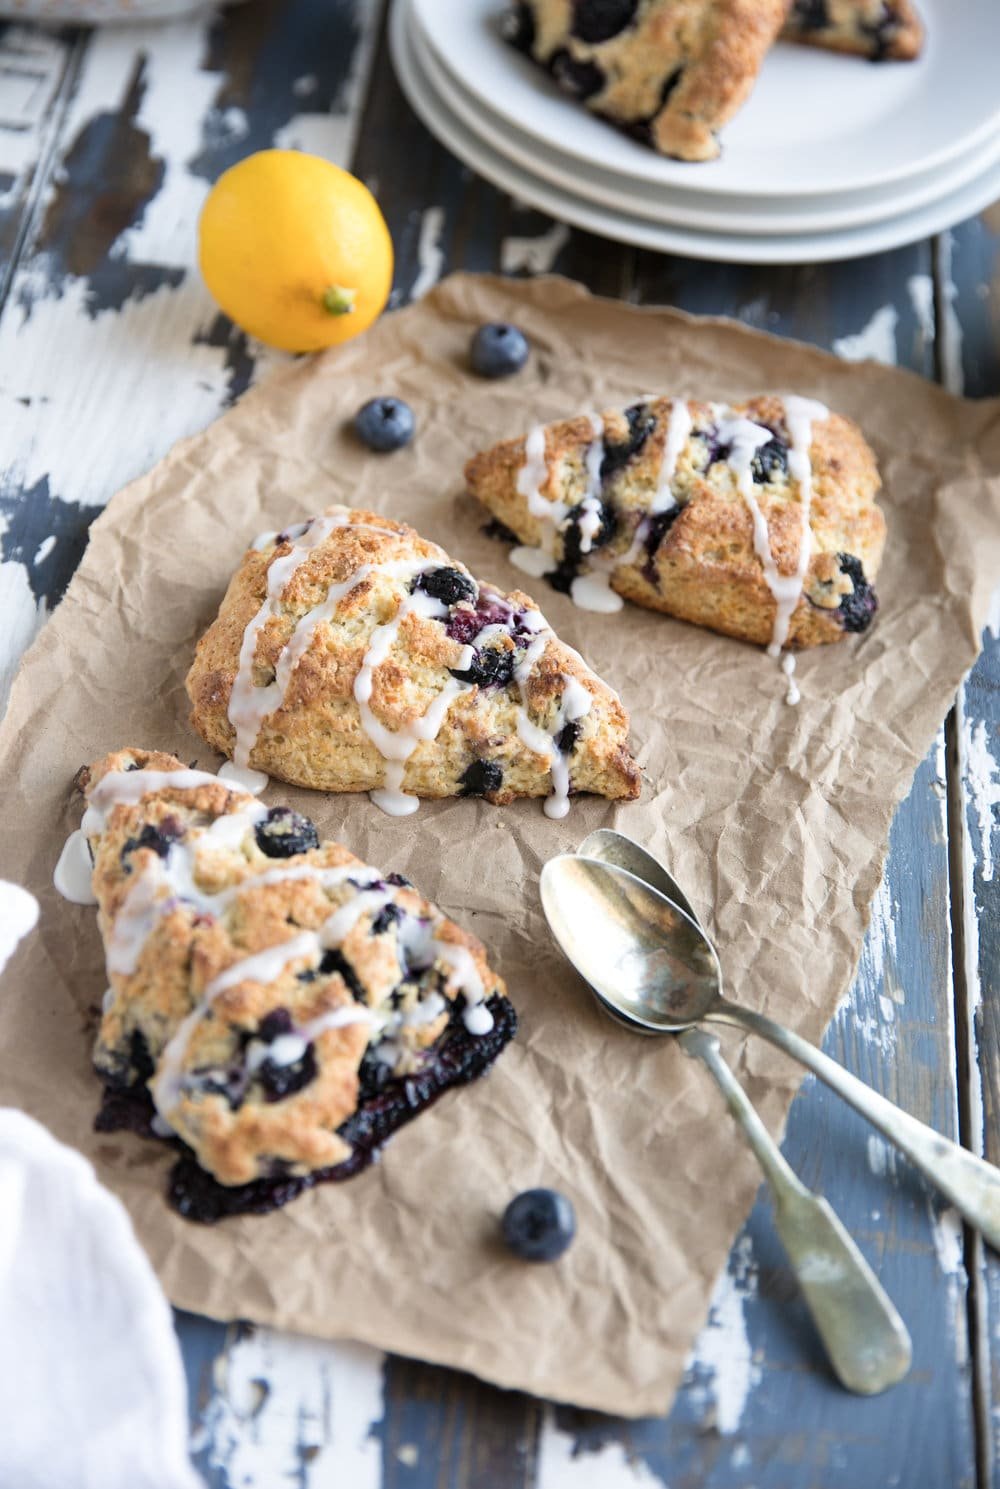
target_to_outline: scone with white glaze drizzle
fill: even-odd
[[[764,396],[730,406],[652,396],[623,409],[542,426],[474,457],[465,468],[468,490],[517,543],[510,554],[516,566],[553,584],[585,608],[610,611],[620,608],[623,599],[780,651],[831,642],[868,628],[878,608],[873,586],[885,542],[885,519],[874,499],[881,483],[874,457],[857,426],[810,399]]]
[[[321,842],[311,821],[285,807],[267,808],[253,796],[165,754],[123,748],[80,773],[87,803],[82,829],[93,860],[92,890],[97,901],[109,981],[94,1061],[109,1090],[99,1127],[131,1126],[180,1139],[187,1147],[169,1185],[173,1204],[193,1220],[276,1207],[319,1179],[346,1179],[366,1165],[387,1137],[445,1090],[484,1073],[517,1029],[503,981],[487,963],[484,948],[398,875],[383,876],[335,842]]]
[[[549,816],[564,816],[572,791],[631,799],[639,793],[639,772],[627,746],[628,717],[619,699],[551,629],[531,599],[477,582],[464,567],[404,523],[336,505],[293,529],[265,535],[247,552],[225,595],[217,618],[200,642],[187,680],[194,728],[240,770],[255,769],[308,788],[341,792],[370,791],[377,805],[396,815],[416,809],[419,797],[482,796],[500,805],[521,797],[545,797]]]

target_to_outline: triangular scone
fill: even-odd
[[[878,606],[872,586],[885,544],[885,521],[874,501],[880,482],[873,454],[855,424],[806,399],[765,396],[732,407],[651,396],[627,408],[534,428],[526,438],[508,441],[471,459],[466,468],[468,490],[519,542],[511,557],[522,570],[544,576],[586,608],[613,610],[621,597],[732,636],[780,648],[812,646],[867,629]]]
[[[866,56],[874,60],[912,60],[920,54],[924,35],[923,26],[910,0],[793,0],[782,36],[786,39],[834,50]]]
[[[482,947],[398,875],[382,876],[335,842],[320,843],[312,822],[284,807],[268,808],[248,794],[165,754],[129,749],[110,754],[81,774],[88,804],[82,825],[93,859],[93,883],[110,980],[94,1060],[110,1091],[101,1122],[106,1130],[155,1107],[152,1131],[181,1138],[195,1158],[182,1159],[172,1178],[171,1198],[195,1220],[275,1207],[320,1178],[348,1178],[366,1165],[385,1138],[449,1087],[481,1075],[516,1031],[516,1017]]]
[[[496,803],[545,795],[548,815],[563,816],[569,792],[591,792],[611,798],[634,798],[639,792],[638,770],[627,746],[628,717],[617,696],[550,629],[533,601],[519,591],[508,595],[473,579],[465,568],[407,526],[373,514],[338,506],[283,533],[264,535],[245,556],[229,586],[217,618],[200,642],[187,681],[194,727],[213,747],[247,765],[304,787],[340,792],[372,791],[379,806],[399,814],[417,807],[416,797],[483,796]]]
[[[689,161],[711,160],[719,154],[717,133],[742,105],[752,88],[764,58],[784,22],[788,0],[518,0],[508,18],[508,38],[551,73],[561,87],[591,110],[666,155]]]

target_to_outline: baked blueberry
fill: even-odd
[[[286,858],[317,848],[319,842],[317,830],[311,820],[289,808],[280,806],[270,809],[266,818],[255,827],[255,835],[258,846],[263,853],[274,858]]]
[[[804,31],[812,31],[825,29],[829,26],[830,22],[827,0],[794,0],[793,9],[793,18],[796,24]]]
[[[474,604],[478,594],[477,586],[471,577],[452,567],[443,566],[439,568],[429,570],[417,576],[413,588],[422,592],[450,607],[462,601],[468,601]]]
[[[584,100],[593,96],[602,89],[606,81],[606,76],[602,69],[594,62],[576,60],[567,49],[558,49],[549,60],[549,68],[555,80],[563,90],[579,99]]]
[[[521,1193],[510,1202],[503,1215],[502,1228],[504,1238],[511,1250],[522,1259],[535,1262],[551,1262],[561,1256],[572,1242],[576,1232],[576,1217],[571,1201],[560,1192],[545,1188],[536,1188]]]
[[[256,1072],[256,1078],[263,1090],[266,1102],[274,1102],[283,1099],[302,1089],[317,1077],[317,1065],[314,1046],[310,1043],[299,1060],[286,1064],[279,1063],[271,1059],[265,1059]]]
[[[561,566],[577,572],[586,555],[601,548],[611,541],[616,531],[617,521],[614,511],[608,504],[596,498],[591,498],[573,507],[567,516],[562,532],[563,551]],[[585,548],[584,543],[585,533],[589,541]]]
[[[331,976],[335,973],[339,974],[356,1002],[362,1003],[366,1002],[364,989],[352,965],[339,949],[329,949],[324,951],[318,969],[319,973],[324,976]]]
[[[288,1009],[280,1007],[271,1011],[261,1020],[255,1037],[267,1044],[282,1036],[291,1033],[293,1028],[293,1020]]]
[[[878,610],[878,601],[875,591],[864,575],[862,564],[856,556],[848,554],[837,554],[841,571],[851,579],[853,587],[852,593],[843,597],[839,609],[843,630],[852,633],[863,633],[869,628]]]
[[[555,737],[554,743],[561,754],[568,755],[572,752],[580,736],[582,725],[581,720],[573,720],[567,722]]]
[[[597,44],[610,40],[628,26],[634,18],[638,7],[638,0],[573,0],[572,34],[582,41],[591,44]]]
[[[470,345],[470,362],[473,370],[482,377],[494,379],[510,376],[523,368],[529,356],[529,345],[523,333],[514,326],[504,323],[486,323],[475,332]]]
[[[463,644],[470,644],[484,627],[496,625],[509,626],[511,618],[510,609],[500,597],[494,598],[481,592],[474,608],[460,607],[453,610],[446,623],[447,635]]]
[[[393,397],[378,397],[368,401],[358,410],[354,420],[354,428],[359,438],[372,450],[379,453],[389,453],[407,445],[414,435],[415,422],[412,410],[403,400]]]
[[[515,0],[515,5],[501,18],[501,31],[503,38],[520,51],[530,54],[535,43],[536,33],[534,14],[526,0]]]
[[[126,870],[131,872],[131,866],[127,861],[132,852],[142,848],[152,849],[161,859],[166,859],[173,843],[183,837],[185,830],[182,824],[175,817],[167,817],[157,826],[148,823],[144,825],[137,837],[127,839],[121,850],[121,861]]]
[[[451,669],[452,675],[460,681],[484,687],[505,687],[511,682],[514,668],[514,654],[509,651],[491,647],[476,652],[470,666],[465,669]]]
[[[628,425],[628,434],[625,440],[618,442],[606,438],[605,450],[600,469],[601,484],[606,484],[635,456],[641,451],[656,424],[655,416],[646,404],[640,403],[627,408],[624,412]]]
[[[502,787],[503,779],[503,770],[497,762],[486,760],[474,760],[466,769],[462,776],[462,796],[481,796],[499,791]]]
[[[394,924],[398,923],[402,918],[403,913],[397,905],[391,902],[381,908],[372,923],[371,930],[371,935],[382,935]]]
[[[765,484],[773,480],[776,475],[788,474],[788,448],[784,441],[775,436],[765,444],[758,448],[754,455],[751,465],[752,478],[756,484]]]

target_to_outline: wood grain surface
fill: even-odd
[[[352,168],[376,189],[398,247],[394,305],[419,295],[451,268],[530,274],[556,268],[604,294],[718,314],[832,349],[845,357],[897,362],[969,396],[1000,395],[1000,207],[936,240],[845,265],[779,269],[723,267],[641,252],[571,230],[521,206],[472,175],[425,133],[402,99],[388,60],[382,7],[373,0],[258,0],[170,25],[44,32],[10,24],[0,37],[0,708],[15,661],[61,596],[84,547],[88,525],[114,490],[210,419],[283,358],[249,341],[214,310],[194,267],[194,220],[212,180],[242,155],[273,144],[311,149]],[[1000,1415],[1000,1259],[986,1252],[875,1134],[822,1087],[807,1079],[793,1109],[784,1151],[806,1182],[829,1195],[909,1323],[916,1353],[911,1378],[887,1397],[861,1401],[832,1382],[761,1199],[733,1251],[670,1417],[631,1424],[556,1407],[455,1374],[351,1345],[332,1345],[177,1316],[189,1376],[194,1457],[212,1489],[627,1489],[821,1489],[996,1489]],[[906,1108],[1000,1162],[1000,1020],[996,992],[1000,929],[1000,610],[981,658],[894,823],[890,856],[856,982],[827,1039],[827,1050]]]

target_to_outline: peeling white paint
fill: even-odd
[[[35,567],[44,562],[55,546],[56,538],[53,534],[43,540],[39,545],[32,561],[32,566]]]
[[[931,1234],[938,1265],[946,1283],[953,1326],[953,1335],[957,1366],[962,1369],[967,1363],[969,1346],[965,1302],[964,1236],[961,1218],[954,1208],[948,1207],[938,1210],[928,1197],[928,1209],[931,1225]]]
[[[878,1046],[886,1057],[892,1057],[896,1047],[895,1005],[905,1000],[895,981],[897,949],[895,917],[899,910],[893,899],[887,877],[884,873],[872,904],[870,924],[862,947],[854,1002],[842,1006],[841,1020],[848,1023],[866,1043]]]
[[[957,288],[953,278],[952,267],[955,240],[952,232],[945,232],[940,236],[938,264],[941,285],[943,324],[940,341],[941,351],[942,374],[945,387],[951,392],[960,395],[964,393],[963,334],[961,324],[955,306]]]
[[[866,325],[857,333],[834,339],[832,348],[839,357],[852,362],[870,359],[889,365],[895,365],[897,360],[896,331],[898,320],[898,312],[894,305],[887,304],[876,311]]]
[[[36,600],[32,593],[24,565],[14,561],[0,562],[0,614],[3,618],[3,633],[0,642],[0,717],[4,715],[14,674],[21,655],[28,647],[41,627],[47,613],[44,603]]]
[[[69,53],[69,46],[57,36],[41,30],[11,25],[0,35],[0,175],[13,177],[11,184],[0,193],[0,208],[11,206],[24,186],[27,175],[43,152],[44,144],[54,125],[49,111]]]
[[[991,882],[994,874],[993,833],[998,824],[998,809],[1000,805],[1000,760],[994,755],[985,721],[979,720],[973,724],[966,717],[963,721],[963,739],[964,743],[963,776],[970,810],[975,818],[980,838],[980,875],[984,883]],[[994,740],[994,746],[1000,745],[1000,741]]]
[[[408,1468],[413,1468],[418,1465],[420,1456],[418,1445],[411,1443],[405,1443],[398,1448],[396,1454],[398,1461]]]
[[[536,1472],[535,1489],[663,1489],[664,1483],[640,1458],[629,1459],[623,1443],[614,1440],[603,1443],[593,1451],[579,1444],[573,1434],[562,1431],[556,1424],[553,1408],[546,1407],[540,1431]]]
[[[935,323],[934,289],[932,276],[927,274],[916,274],[907,279],[907,288],[920,331],[925,343],[929,344],[934,341],[936,328]]]
[[[732,1251],[727,1269],[718,1280],[711,1300],[708,1320],[697,1341],[688,1362],[688,1371],[707,1371],[710,1377],[709,1388],[714,1405],[715,1427],[721,1435],[730,1435],[738,1430],[750,1392],[761,1378],[761,1367],[754,1359],[746,1327],[745,1306],[757,1294],[757,1269],[753,1260],[751,1237],[744,1233]]]
[[[992,595],[984,629],[994,639],[1000,639],[1000,587]]]
[[[502,271],[506,273],[525,272],[531,274],[542,274],[551,271],[558,256],[569,239],[569,229],[566,224],[557,222],[546,233],[533,237],[520,237],[512,236],[505,238],[501,244],[500,261]]]
[[[418,272],[411,289],[411,300],[418,300],[440,280],[444,265],[444,253],[441,240],[445,221],[444,209],[438,206],[426,208],[422,214],[417,247]]]
[[[364,1345],[321,1341],[259,1329],[237,1338],[215,1362],[215,1393],[204,1414],[196,1447],[207,1447],[209,1465],[224,1472],[232,1489],[268,1489],[286,1483],[312,1489],[379,1489],[382,1476],[382,1444],[371,1432],[383,1418],[383,1354]]]
[[[896,1153],[881,1137],[875,1134],[868,1134],[866,1141],[866,1148],[868,1165],[871,1173],[880,1178],[895,1174],[897,1170]]]

